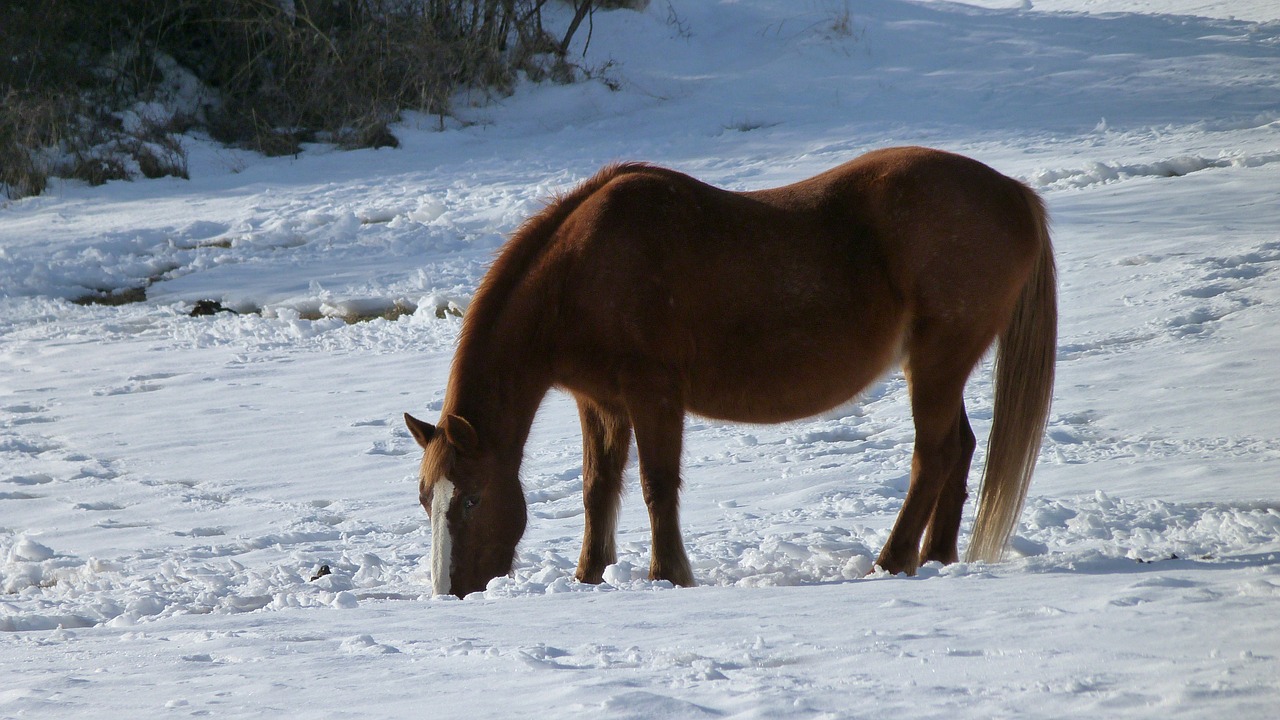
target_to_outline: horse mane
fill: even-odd
[[[616,178],[625,174],[654,170],[652,165],[634,162],[621,162],[608,165],[569,191],[552,196],[543,208],[520,225],[500,250],[492,266],[483,279],[466,311],[455,357],[455,370],[462,362],[461,358],[473,356],[480,328],[492,328],[499,320],[517,286],[526,278],[550,245],[562,223],[589,197]],[[459,373],[452,372],[445,398],[457,399]]]

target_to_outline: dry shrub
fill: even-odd
[[[6,197],[15,198],[40,194],[47,186],[48,169],[34,150],[56,142],[60,128],[64,126],[66,113],[60,102],[55,98],[25,97],[10,89],[0,101],[3,108],[0,112],[0,189]]]
[[[591,11],[604,0],[565,0],[574,10],[572,25],[561,37],[552,37],[543,26],[542,11],[549,0],[112,0],[51,0],[39,3],[0,3],[0,59],[0,99],[0,190],[12,197],[41,193],[50,174],[74,177],[95,183],[136,174],[186,176],[186,157],[175,135],[194,125],[206,128],[215,139],[273,155],[296,154],[304,142],[323,141],[350,148],[398,145],[388,126],[406,108],[446,116],[453,96],[466,87],[509,93],[521,71],[531,78],[566,81],[577,77],[566,56],[575,32],[590,27]],[[166,89],[176,66],[217,97],[165,120],[122,126],[119,118],[137,103],[179,103]],[[607,5],[643,6],[647,0],[614,0]]]

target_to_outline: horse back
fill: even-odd
[[[829,230],[837,233],[841,214],[849,213],[869,229],[892,282],[918,319],[972,322],[977,315],[1001,315],[997,320],[1002,326],[1037,258],[1044,250],[1040,236],[1042,207],[1028,204],[1029,191],[1023,184],[972,158],[928,148],[906,147],[874,151],[795,186],[825,199],[818,203],[829,211]]]

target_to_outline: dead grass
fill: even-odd
[[[135,177],[186,176],[186,159],[176,135],[193,126],[203,127],[217,140],[272,155],[297,154],[304,142],[330,142],[346,148],[398,146],[390,126],[406,108],[446,116],[459,89],[470,87],[500,94],[509,92],[522,71],[531,78],[567,81],[580,77],[567,57],[575,33],[590,33],[592,13],[603,0],[564,0],[574,9],[572,25],[557,38],[543,26],[543,10],[548,0],[192,0],[61,0],[55,3],[0,3],[0,85],[0,191],[11,198],[41,193],[52,175],[96,183]],[[164,92],[174,66],[187,69],[218,98],[195,111],[188,108],[149,128],[125,130],[118,119],[135,102],[178,102]],[[613,0],[606,5],[644,6],[646,0]]]

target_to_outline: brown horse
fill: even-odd
[[[975,439],[964,409],[963,388],[973,368],[998,337],[994,414],[970,560],[997,561],[1019,515],[1046,423],[1053,382],[1056,335],[1055,271],[1043,204],[1034,191],[972,159],[925,148],[898,148],[873,152],[805,181],[771,190],[729,193],[670,170],[639,164],[611,165],[528,220],[511,238],[482,282],[467,313],[438,426],[405,416],[409,430],[424,450],[418,496],[431,518],[434,592],[461,596],[484,588],[492,578],[509,574],[526,522],[526,504],[518,473],[534,415],[548,389],[561,386],[577,400],[583,433],[585,532],[576,578],[597,584],[615,555],[615,528],[623,474],[634,432],[652,535],[651,577],[687,586],[695,583],[677,522],[684,414],[741,422],[774,423],[812,416],[848,401],[898,362],[908,380],[916,436],[909,492],[877,564],[888,571],[912,573],[923,559],[953,563]]]

